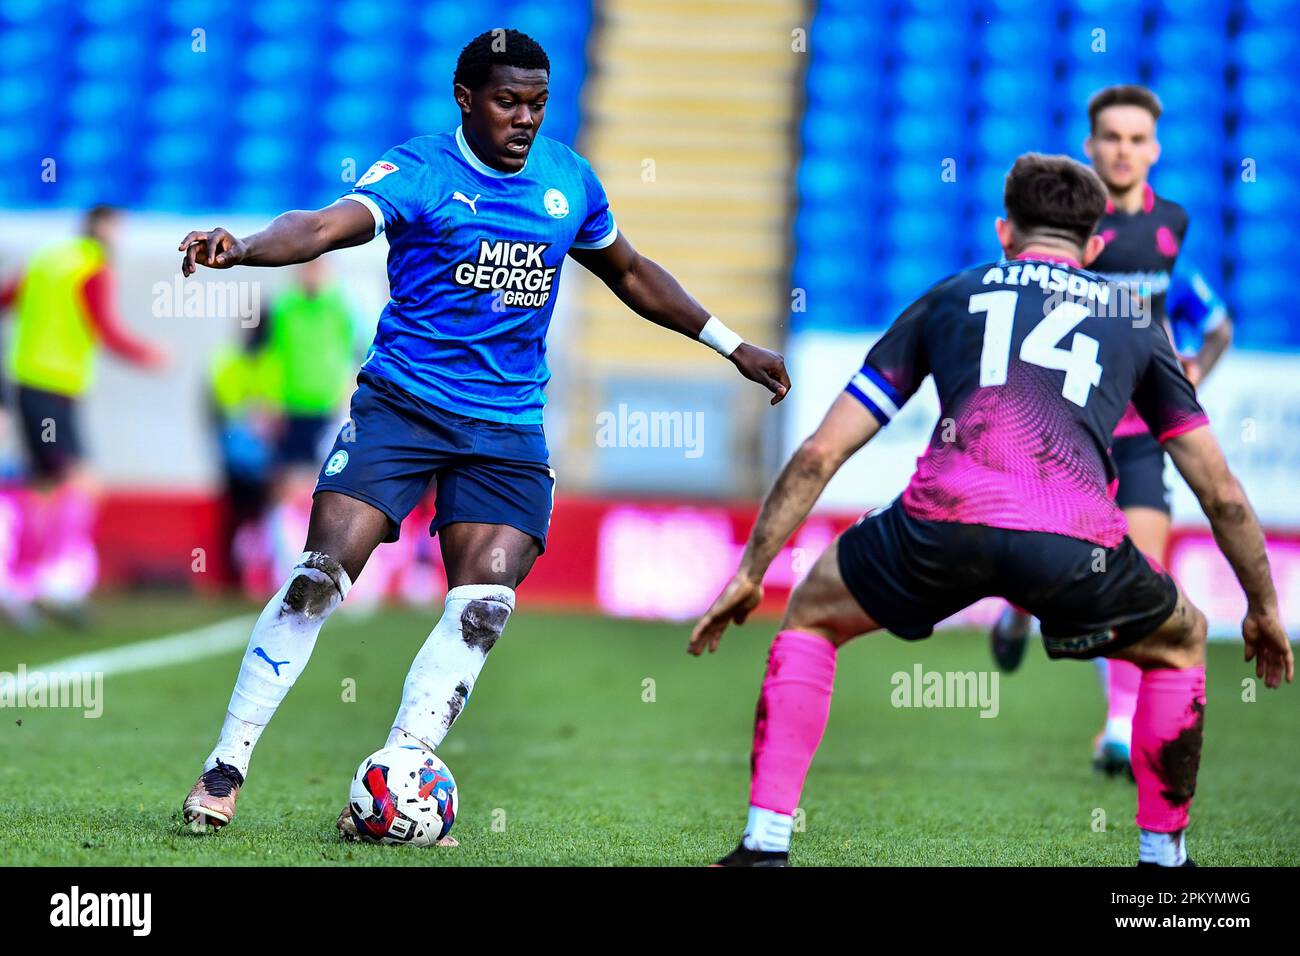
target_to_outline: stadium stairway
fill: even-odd
[[[701,302],[747,340],[781,348],[790,311],[789,261],[800,90],[807,56],[803,39],[812,12],[799,0],[612,0],[603,6],[589,42],[582,149],[606,186],[617,224],[639,251],[663,265]],[[582,274],[571,375],[580,386],[573,396],[566,467],[579,482],[634,489],[643,481],[669,492],[725,487],[733,494],[754,493],[760,447],[751,438],[767,405],[715,353],[634,317],[601,284]],[[701,483],[680,471],[618,467],[615,455],[600,464],[588,423],[624,401],[646,411],[693,406],[688,396],[700,387],[714,392],[702,407],[731,419],[713,433],[740,436],[728,449],[728,469]],[[765,435],[775,438],[775,415],[762,424]],[[623,393],[628,379],[640,382],[633,397]]]

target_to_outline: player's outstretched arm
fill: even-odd
[[[1267,554],[1265,538],[1256,516],[1239,482],[1230,470],[1215,437],[1208,427],[1200,427],[1173,438],[1165,444],[1178,470],[1196,495],[1211,525],[1217,544],[1231,566],[1247,597],[1247,612],[1242,625],[1246,661],[1255,659],[1257,673],[1271,689],[1279,686],[1284,676],[1289,683],[1294,677],[1293,653],[1281,620]]]
[[[191,231],[177,247],[183,252],[182,272],[187,278],[201,265],[216,269],[225,269],[238,265],[261,266],[279,266],[309,261],[331,250],[363,244],[375,237],[375,220],[368,207],[350,200],[340,200],[327,207],[312,211],[295,210],[281,214],[263,230],[241,239],[220,227],[207,231]]]
[[[1209,373],[1230,346],[1233,336],[1233,322],[1231,318],[1225,318],[1221,323],[1205,334],[1202,344],[1193,362],[1189,376],[1193,384],[1199,387]]]
[[[707,647],[711,653],[716,650],[723,633],[730,623],[742,624],[762,599],[762,582],[767,570],[788,539],[806,518],[828,483],[844,462],[874,436],[881,425],[863,404],[844,392],[835,401],[816,431],[804,441],[782,470],[764,501],[734,577],[693,630],[688,651],[697,656]]]
[[[647,320],[693,339],[704,340],[728,357],[745,377],[765,387],[773,393],[772,406],[782,400],[789,391],[790,383],[781,354],[739,340],[738,336],[723,327],[724,335],[720,341],[714,341],[706,328],[712,317],[680,284],[673,276],[655,262],[639,254],[621,232],[612,244],[601,249],[572,249],[569,254],[606,284],[623,303]],[[736,341],[727,341],[733,335]]]

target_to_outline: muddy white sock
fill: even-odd
[[[752,850],[772,852],[789,852],[793,823],[792,815],[780,813],[751,805],[742,842],[745,847]]]
[[[203,767],[210,770],[219,759],[246,775],[252,752],[264,728],[306,666],[324,621],[341,603],[352,583],[340,563],[321,552],[304,552],[284,585],[267,605],[255,625],[236,682],[219,739]]]
[[[434,750],[439,745],[467,702],[488,653],[502,633],[514,606],[514,590],[500,585],[464,585],[451,589],[446,595],[444,613],[416,657],[406,678],[401,705],[385,746],[414,745]]]
[[[1180,867],[1186,862],[1186,854],[1183,831],[1172,833],[1153,832],[1143,829],[1140,833],[1139,858],[1140,862],[1149,862],[1168,867]]]

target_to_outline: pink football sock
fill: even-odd
[[[5,488],[0,490],[0,606],[19,606],[32,598],[30,564],[23,553],[24,536],[31,537],[29,527],[33,521],[30,515],[31,505],[23,491]]]
[[[1137,665],[1125,660],[1112,659],[1108,661],[1107,676],[1107,689],[1108,721],[1120,721],[1126,724],[1131,724],[1137,707],[1139,688],[1142,678],[1142,670]]]
[[[37,571],[37,587],[42,597],[62,603],[77,603],[85,600],[93,590],[98,576],[98,559],[93,537],[97,506],[95,499],[75,488],[65,487],[54,494],[47,503],[47,521],[44,531],[45,537]]]
[[[793,630],[785,630],[778,633],[771,646],[757,710],[751,760],[751,805],[788,815],[796,809],[805,778],[827,722],[835,672],[836,650],[831,642],[819,636]]]
[[[1187,826],[1189,809],[1194,792],[1202,745],[1205,698],[1205,667],[1199,666],[1186,669],[1153,669],[1143,671],[1133,726],[1132,743],[1132,765],[1138,789],[1137,825],[1143,830],[1162,833],[1177,833]]]

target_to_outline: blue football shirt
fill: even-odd
[[[1166,309],[1176,348],[1181,355],[1192,357],[1200,350],[1205,335],[1221,325],[1228,317],[1228,310],[1222,298],[1211,288],[1201,272],[1193,267],[1177,269],[1172,275]]]
[[[389,379],[412,394],[444,410],[474,418],[518,424],[540,424],[548,375],[545,340],[558,289],[561,268],[569,249],[600,249],[614,242],[618,232],[604,190],[587,161],[563,144],[538,134],[522,169],[512,174],[490,168],[475,156],[459,128],[453,133],[417,137],[386,152],[344,197],[367,204],[390,244],[387,266],[391,297],[380,318],[364,370]]]

